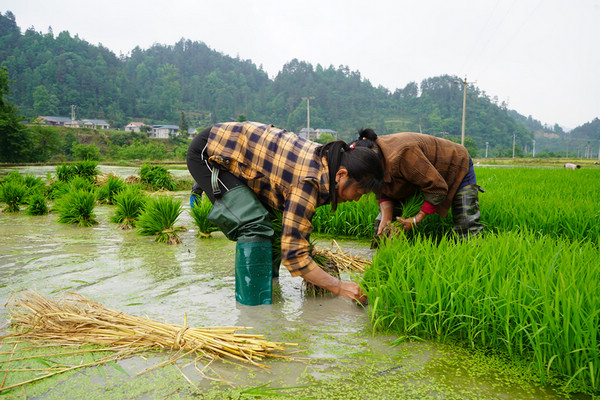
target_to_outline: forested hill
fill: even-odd
[[[325,128],[337,131],[341,139],[352,139],[359,127],[373,127],[380,134],[402,131],[414,131],[460,139],[463,93],[460,78],[447,75],[425,79],[419,84],[413,82],[393,92],[383,87],[375,87],[357,71],[352,71],[347,66],[328,67],[292,60],[272,79],[251,61],[231,57],[209,48],[206,44],[183,39],[174,45],[155,45],[148,49],[134,48],[129,56],[118,57],[106,47],[92,45],[84,40],[65,31],[56,35],[50,30],[45,34],[30,28],[22,32],[11,11],[0,14],[0,65],[7,68],[10,81],[10,101],[17,105],[24,116],[31,118],[41,115],[70,116],[71,105],[76,105],[77,118],[105,119],[115,127],[121,127],[133,120],[154,124],[165,123],[178,125],[183,111],[191,127],[203,127],[215,122],[234,120],[242,115],[251,120],[270,123],[296,132],[307,124],[306,97],[310,97],[310,119],[312,128]],[[468,85],[467,92],[466,130],[468,138],[476,141],[469,146],[485,150],[486,142],[499,153],[511,148],[514,134],[519,149],[531,142],[535,129],[527,125],[527,118],[507,109],[476,86]],[[539,121],[529,121],[542,127]]]

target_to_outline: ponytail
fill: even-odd
[[[370,128],[364,128],[359,130],[358,135],[358,139],[350,143],[350,147],[366,147],[377,151],[378,147],[376,143],[377,137],[378,137],[374,130]]]
[[[339,140],[325,144],[318,149],[318,155],[325,158],[328,164],[329,184],[329,189],[331,208],[332,212],[336,211],[337,207],[337,190],[335,182],[336,175],[341,166],[347,169],[350,180],[358,183],[362,189],[368,192],[376,192],[380,191],[383,185],[383,168],[378,156],[371,150],[364,148],[349,146],[343,141]]]

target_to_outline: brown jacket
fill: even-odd
[[[469,169],[469,154],[465,147],[445,139],[419,133],[403,132],[378,137],[376,143],[379,147],[384,159],[385,185],[381,196],[397,200],[403,200],[413,195],[420,190],[423,194],[424,200],[438,207],[437,212],[440,216],[445,217],[451,205],[452,200],[459,186]]]

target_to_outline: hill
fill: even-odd
[[[41,115],[70,116],[71,105],[76,105],[77,118],[105,119],[114,127],[122,127],[132,120],[155,124],[178,124],[182,111],[192,127],[204,127],[216,122],[234,120],[240,117],[268,123],[297,132],[307,124],[307,97],[311,97],[310,114],[311,127],[333,129],[341,139],[351,140],[360,127],[373,127],[380,135],[401,130],[421,132],[457,140],[461,133],[463,87],[458,77],[446,75],[425,79],[420,84],[413,82],[393,92],[381,86],[375,87],[357,71],[352,71],[346,66],[314,66],[301,60],[292,60],[272,79],[251,61],[230,57],[212,49],[204,43],[182,39],[173,45],[155,45],[145,50],[136,47],[128,57],[118,57],[107,48],[92,45],[67,31],[40,33],[31,28],[22,33],[13,14],[9,11],[0,16],[0,65],[7,69],[10,80],[10,99],[25,117],[32,118]],[[467,86],[466,132],[470,140],[469,149],[474,157],[489,146],[490,156],[512,155],[513,137],[518,150],[525,155],[530,149],[539,126],[542,132],[562,135],[561,127],[545,127],[539,122],[508,109],[473,84]]]

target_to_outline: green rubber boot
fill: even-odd
[[[272,283],[273,271],[272,248],[271,240],[266,238],[259,237],[249,238],[245,237],[238,239],[236,247],[235,266],[235,290],[236,300],[242,304],[252,306],[272,303]]]

